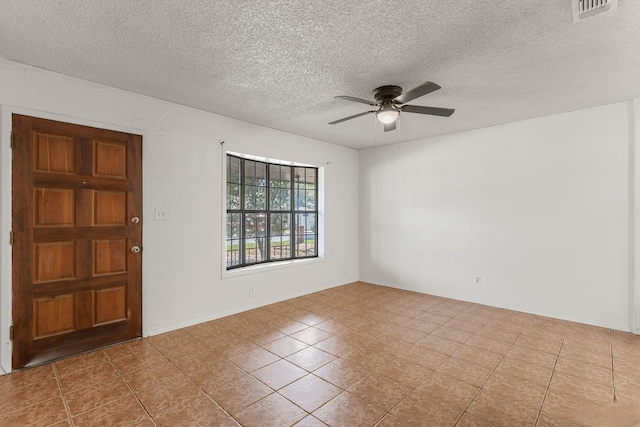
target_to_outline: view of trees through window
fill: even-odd
[[[301,258],[317,257],[318,181],[318,169],[313,167],[290,166],[247,159],[227,154],[226,208],[226,249],[227,269],[262,263]]]

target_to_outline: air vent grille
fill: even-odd
[[[572,0],[573,16],[573,22],[575,23],[598,14],[617,9],[618,0]]]

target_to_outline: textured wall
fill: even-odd
[[[631,103],[623,103],[486,129],[362,151],[360,160],[361,188],[361,279],[454,298],[627,330],[631,327],[630,251],[629,194],[631,126]],[[476,276],[481,276],[481,283],[476,285]]]
[[[353,150],[293,135],[45,71],[0,59],[0,103],[3,108],[2,149],[2,264],[0,334],[2,345],[2,366],[7,368],[10,355],[8,326],[11,322],[10,306],[11,286],[10,266],[11,260],[8,232],[10,225],[11,180],[9,138],[11,111],[102,127],[143,133],[143,169],[144,200],[143,248],[144,334],[153,334],[295,296],[358,280],[358,153]],[[222,279],[222,156],[221,141],[247,153],[311,164],[325,168],[325,220],[326,236],[324,261],[300,264],[292,267]],[[169,221],[153,221],[153,210],[169,209]],[[249,298],[249,284],[255,289],[255,297]]]

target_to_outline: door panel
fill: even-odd
[[[121,320],[126,319],[126,287],[122,286],[114,288],[100,290],[95,292],[95,320],[94,324],[98,325]]]
[[[127,272],[126,263],[127,254],[126,243],[126,239],[114,239],[110,240],[94,240],[94,265],[93,276],[122,273]]]
[[[35,165],[34,170],[40,172],[67,173],[74,173],[75,161],[75,143],[74,138],[57,135],[51,135],[34,132],[34,159]]]
[[[34,299],[34,339],[37,339],[49,336],[73,331],[75,323],[74,320],[74,294],[67,294],[42,298]]]
[[[95,191],[93,192],[94,200],[94,212],[93,225],[125,225],[127,221],[126,220],[127,206],[126,208],[126,192],[117,192]]]
[[[13,153],[13,302],[14,336],[13,369],[28,366],[105,345],[141,336],[141,254],[129,251],[132,246],[141,246],[142,222],[129,220],[134,217],[141,218],[142,208],[141,158],[142,142],[140,136],[23,116],[13,115],[14,148]]]
[[[53,281],[67,280],[76,278],[75,256],[76,250],[74,241],[68,241],[66,242],[48,242],[34,243],[34,273],[33,282],[37,284],[42,282]]]
[[[72,189],[35,188],[35,221],[34,226],[38,227],[45,226],[73,226],[75,222],[75,191]]]

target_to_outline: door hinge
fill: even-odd
[[[14,134],[12,130],[10,137],[10,148],[13,149],[14,147]]]
[[[10,340],[13,340],[14,336],[14,327],[12,324],[10,327]]]
[[[14,239],[14,232],[12,231],[10,231],[10,245],[13,245]]]

